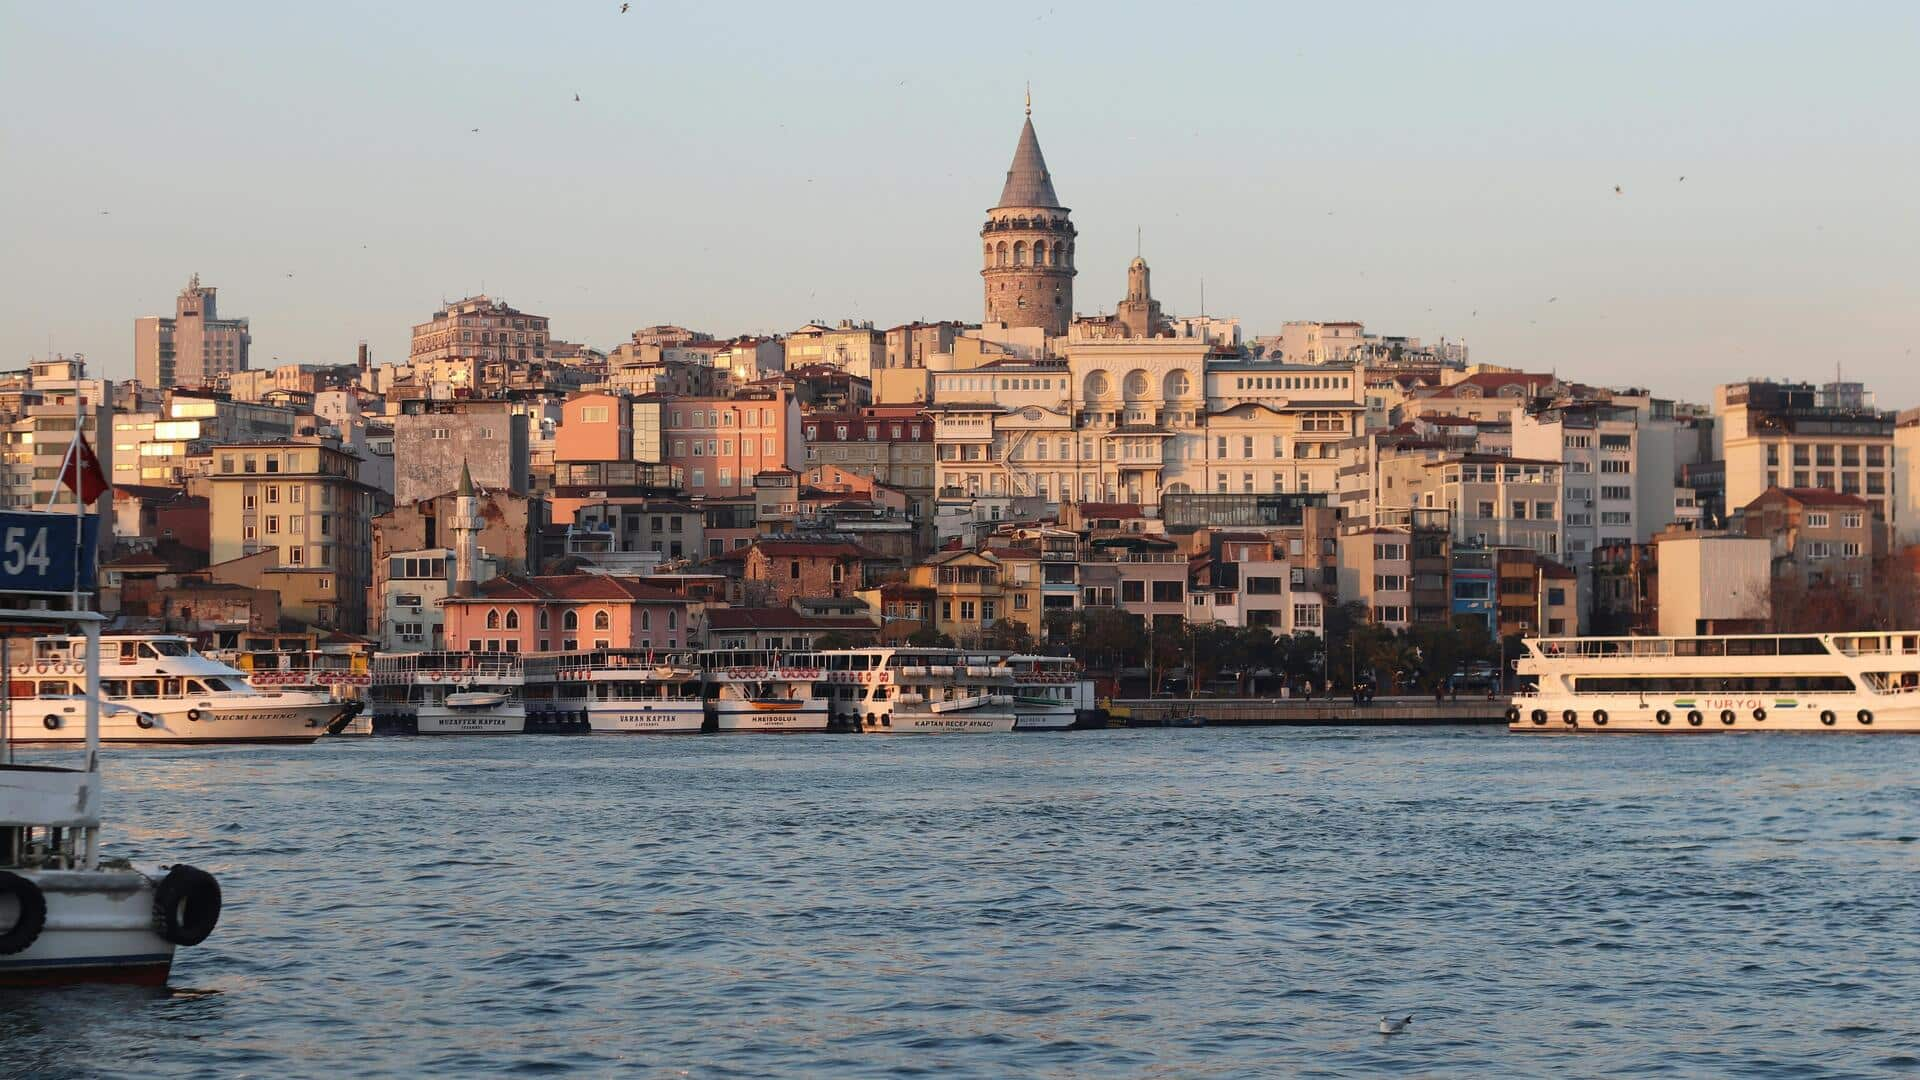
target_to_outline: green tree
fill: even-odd
[[[1032,652],[1034,645],[1032,634],[1026,625],[1020,622],[1003,618],[995,622],[988,627],[983,636],[984,647],[995,650],[1025,653]]]
[[[855,643],[851,636],[841,631],[835,630],[822,635],[814,641],[813,648],[825,650],[832,649],[844,649],[854,647]]]
[[[932,628],[924,627],[913,632],[907,639],[908,646],[928,648],[951,648],[955,647],[951,637]]]

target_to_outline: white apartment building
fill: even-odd
[[[1875,516],[1900,526],[1896,512],[1898,485],[1895,473],[1895,416],[1875,410],[1870,394],[1858,383],[1810,384],[1757,380],[1718,387],[1715,400],[1714,457],[1725,464],[1725,506],[1729,513],[1747,505],[1771,487],[1831,490],[1865,499]]]

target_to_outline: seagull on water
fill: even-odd
[[[1380,1018],[1378,1025],[1379,1032],[1384,1035],[1390,1035],[1403,1032],[1411,1023],[1413,1018],[1410,1014],[1401,1019],[1396,1019],[1389,1016],[1384,1016]]]

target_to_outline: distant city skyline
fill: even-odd
[[[1030,78],[1038,129],[1061,201],[1079,229],[1076,309],[1107,312],[1123,297],[1137,229],[1169,313],[1209,312],[1240,317],[1249,336],[1277,332],[1284,321],[1354,319],[1377,332],[1468,341],[1475,360],[1705,402],[1714,385],[1751,376],[1864,380],[1887,409],[1919,404],[1920,268],[1907,252],[1920,216],[1920,148],[1892,137],[1920,84],[1905,55],[1920,13],[1890,4],[1844,21],[1813,11],[1641,5],[1573,12],[1501,4],[1475,9],[1182,11],[1135,5],[1084,8],[983,4],[949,11],[732,9],[598,3],[541,13],[485,2],[390,9],[363,3],[283,10],[214,3],[184,19],[165,9],[15,8],[0,46],[0,85],[21,108],[0,119],[9,159],[0,194],[17,212],[1,273],[0,368],[52,352],[83,353],[107,377],[132,376],[136,318],[168,314],[191,274],[219,289],[222,315],[251,320],[253,362],[349,363],[363,338],[379,363],[405,359],[409,330],[445,301],[483,292],[550,319],[554,337],[608,349],[645,324],[676,323],[718,334],[789,331],[809,320],[979,319],[979,221],[1000,193]],[[183,64],[216,31],[220,63]],[[967,43],[960,57],[929,62],[928,43]]]

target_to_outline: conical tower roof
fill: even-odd
[[[1002,193],[996,208],[1061,208],[1029,115],[1024,124]]]

